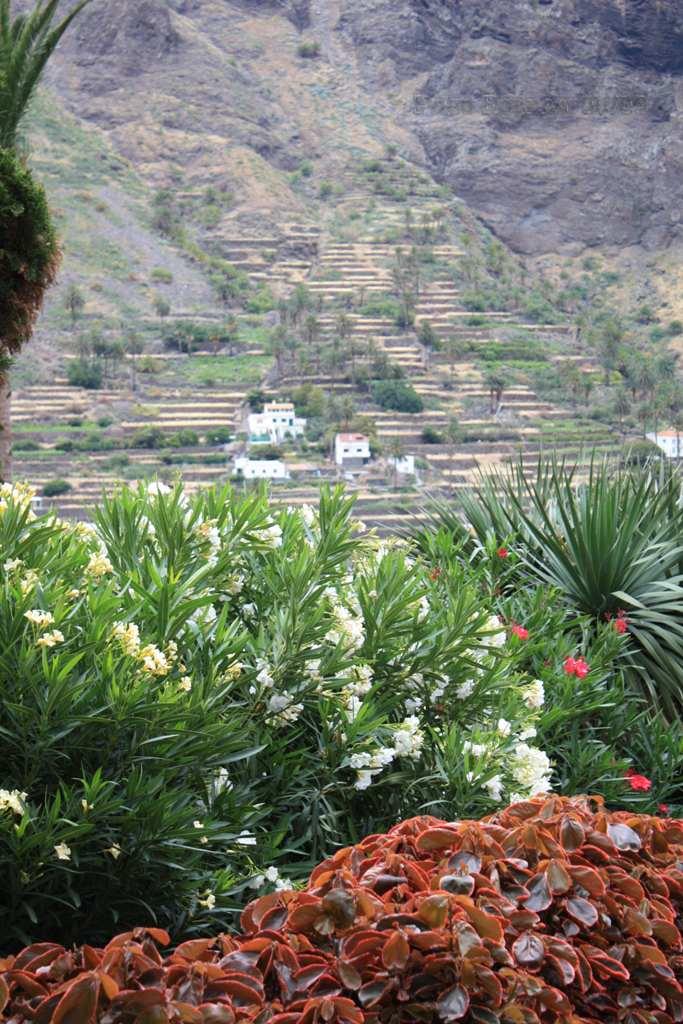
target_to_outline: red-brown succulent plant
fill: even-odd
[[[683,1021],[683,822],[605,810],[599,798],[549,798],[521,802],[481,822],[445,823],[430,817],[415,818],[336,854],[315,870],[305,891],[269,894],[251,903],[242,914],[243,935],[187,941],[164,959],[157,949],[170,941],[167,934],[151,927],[120,935],[103,950],[85,946],[74,952],[46,942],[0,961],[0,1004],[4,1020],[42,1024],[239,1024],[362,1024],[471,1021],[477,1024],[598,1021],[631,1024],[672,1024]]]

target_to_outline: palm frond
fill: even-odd
[[[28,110],[32,96],[43,75],[47,63],[68,27],[90,0],[82,0],[58,23],[54,24],[60,0],[39,1],[36,7],[28,14],[20,14],[13,18],[11,14],[11,0],[0,0],[0,147],[11,149],[16,146],[20,125]]]

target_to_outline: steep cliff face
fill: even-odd
[[[676,0],[417,0],[345,0],[338,29],[359,55],[368,86],[411,93],[406,112],[433,171],[476,209],[496,232],[518,250],[532,254],[561,250],[577,251],[587,246],[665,245],[678,237],[683,189],[683,79],[683,6]]]
[[[94,0],[64,44],[52,74],[53,86],[71,112],[106,131],[110,141],[153,186],[181,181],[188,187],[224,183],[246,211],[302,210],[302,203],[286,177],[305,161],[313,161],[318,175],[332,177],[350,154],[370,153],[392,140],[462,197],[502,239],[529,255],[638,246],[653,252],[679,240],[683,205],[683,4],[678,0],[116,0]],[[301,32],[321,45],[321,58],[309,62],[296,56]]]

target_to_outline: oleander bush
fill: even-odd
[[[625,639],[606,621],[596,630],[581,616],[569,622],[556,594],[546,588],[510,593],[496,575],[509,560],[494,552],[492,566],[476,563],[445,531],[420,555],[403,541],[387,542],[357,532],[348,497],[324,492],[318,508],[275,510],[262,493],[238,497],[226,489],[188,496],[157,482],[104,501],[92,526],[32,515],[27,488],[0,486],[0,647],[2,764],[0,798],[0,918],[4,950],[41,939],[101,941],[116,928],[128,928],[142,920],[170,927],[178,938],[204,931],[210,922],[226,928],[250,888],[283,887],[332,851],[415,813],[479,817],[507,800],[554,788],[560,791],[595,788],[613,802],[653,812],[662,801],[676,807],[683,773],[683,744],[675,730],[644,729],[624,695],[619,666]],[[613,747],[615,726],[625,734]]]
[[[242,935],[185,941],[164,959],[158,949],[171,941],[161,929],[141,928],[116,936],[103,950],[86,946],[72,951],[51,942],[32,946],[0,962],[0,1006],[5,1019],[53,1024],[68,1022],[158,1021],[233,1024],[237,1021],[270,1021],[274,1024],[365,1024],[394,1021],[560,1024],[568,1021],[673,1024],[683,1013],[683,823],[624,812],[608,814],[598,798],[549,798],[517,803],[484,821],[445,822],[430,816],[414,818],[341,851],[315,868],[305,890],[277,892],[254,901],[241,914]]]

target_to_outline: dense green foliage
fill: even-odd
[[[384,409],[390,409],[402,412],[415,413],[422,411],[424,406],[421,398],[412,385],[400,379],[394,380],[383,380],[373,383],[372,394],[373,400]]]
[[[44,190],[32,177],[30,172],[21,159],[9,150],[0,149],[0,351],[15,352],[29,338],[42,303],[44,291],[53,281],[59,261],[59,250]]]
[[[143,918],[172,925],[177,935],[200,930],[210,914],[225,925],[246,884],[278,884],[282,874],[297,879],[322,855],[413,812],[435,811],[448,818],[485,813],[509,796],[547,789],[598,789],[613,801],[647,809],[677,798],[683,758],[680,735],[647,725],[647,749],[637,706],[626,705],[617,663],[625,641],[605,622],[594,632],[583,617],[567,626],[564,609],[547,589],[497,598],[507,561],[496,554],[475,566],[447,532],[434,535],[416,559],[404,542],[385,543],[355,534],[346,497],[324,494],[319,508],[274,512],[264,497],[208,491],[193,499],[158,484],[105,501],[94,528],[32,517],[25,492],[4,485],[0,498],[0,607],[2,778],[0,801],[0,869],[6,882],[0,899],[0,917],[8,944],[46,936],[98,938]],[[633,792],[624,778],[630,765],[653,776],[653,792]],[[564,659],[581,656],[587,667],[581,678],[566,676]],[[628,729],[628,747],[612,743],[617,729]]]
[[[462,536],[467,521],[475,536],[469,541],[473,556],[481,553],[492,537],[503,538],[520,554],[518,584],[535,586],[541,584],[555,587],[575,614],[588,614],[596,622],[620,619],[627,625],[629,678],[640,687],[653,706],[675,717],[683,710],[683,505],[679,475],[658,464],[639,469],[614,469],[602,463],[592,463],[587,481],[576,480],[572,469],[562,464],[539,465],[535,479],[529,480],[520,464],[512,475],[488,477],[474,495],[463,498],[464,521],[456,510],[444,505],[437,508],[433,519]]]

